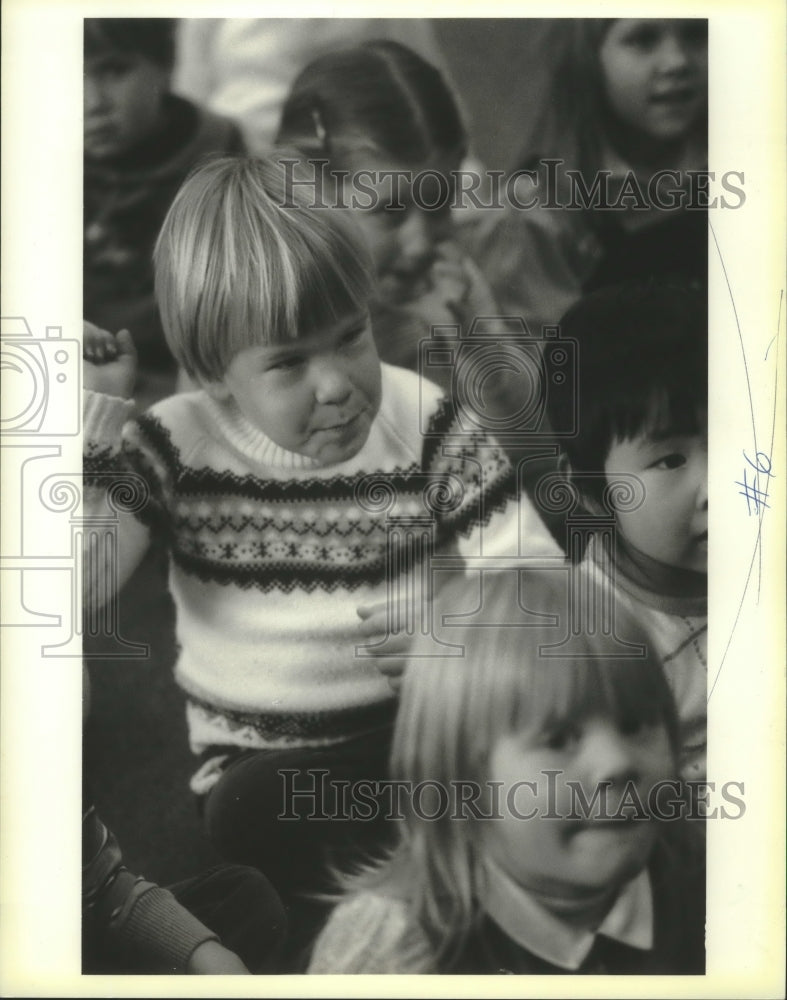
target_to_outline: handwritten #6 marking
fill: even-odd
[[[755,462],[744,451],[743,456],[749,466],[755,470],[754,479],[749,483],[749,470],[744,467],[743,481],[736,481],[736,485],[744,487],[739,493],[746,498],[749,516],[753,514],[758,516],[769,506],[767,502],[769,481],[773,475],[770,456],[766,453],[761,451],[756,452]],[[760,488],[760,475],[765,477],[764,481],[765,489]]]

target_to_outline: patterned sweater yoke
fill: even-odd
[[[328,468],[281,448],[245,421],[234,405],[218,403],[202,391],[165,399],[135,421],[123,401],[90,393],[86,402],[85,508],[95,511],[105,501],[107,480],[130,471],[146,483],[146,500],[133,514],[121,515],[119,548],[122,560],[138,560],[152,537],[170,552],[170,588],[176,606],[179,653],[175,676],[187,694],[190,741],[195,753],[214,745],[250,747],[317,746],[372,731],[390,717],[393,701],[389,686],[359,634],[357,607],[387,601],[431,554],[455,557],[459,568],[464,557],[485,548],[517,556],[523,516],[514,498],[514,475],[502,450],[483,433],[459,434],[455,413],[438,389],[411,372],[383,365],[383,403],[364,446],[353,458]],[[525,513],[535,552],[554,555],[557,549],[534,510]]]

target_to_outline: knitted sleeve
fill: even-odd
[[[131,420],[133,404],[129,401],[95,392],[84,391],[83,497],[84,529],[83,534],[85,605],[92,608],[101,607],[111,600],[140,563],[154,532],[166,546],[170,534],[172,490],[177,464],[166,431],[156,418],[148,414]]]
[[[423,973],[431,971],[432,961],[431,950],[423,933],[411,923],[405,905],[400,901],[374,892],[363,892],[341,903],[336,907],[316,942],[308,970],[308,974],[394,974]]]
[[[109,963],[118,968],[144,972],[184,972],[191,955],[198,946],[208,940],[217,940],[217,936],[178,903],[172,893],[130,873],[123,865],[120,849],[114,836],[90,807],[83,820],[83,937],[86,956],[96,955],[101,964]]]
[[[108,604],[137,567],[149,545],[149,530],[135,516],[148,502],[150,491],[148,484],[129,462],[123,448],[123,431],[132,411],[132,402],[86,390],[84,396],[83,500],[83,579],[85,607],[95,609]]]
[[[466,557],[554,557],[562,560],[563,554],[524,491],[517,488],[515,471],[502,447],[486,431],[470,428],[450,400],[443,400],[431,420],[424,446],[423,467],[434,478],[436,487],[443,483],[448,501],[440,514],[438,539],[457,536],[460,554]]]

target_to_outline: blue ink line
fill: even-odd
[[[774,378],[774,390],[772,416],[772,422],[769,455],[772,455],[775,438],[775,424],[777,407],[778,393],[779,354],[782,307],[784,296],[783,288],[780,293],[778,317],[777,320],[777,333],[775,337],[776,343],[775,373]]]
[[[757,538],[741,595],[734,621],[712,685],[707,698],[707,702],[709,703],[718,681],[736,629],[742,610],[743,604],[745,599],[758,550],[760,547],[760,536],[762,528],[762,522],[761,519],[758,528]]]
[[[759,515],[762,508],[770,508],[766,501],[769,495],[768,488],[761,490],[759,486],[760,475],[765,476],[768,482],[772,477],[772,468],[770,456],[762,452],[756,452],[756,463],[743,450],[743,456],[748,465],[755,470],[755,477],[751,484],[748,479],[748,470],[744,469],[743,476],[743,481],[736,481],[736,485],[742,486],[744,490],[738,492],[746,498],[749,516],[752,514],[751,501],[754,502],[755,513]]]
[[[759,603],[761,580],[761,566],[762,552],[761,539],[764,510],[759,518],[757,535],[752,552],[752,556],[735,617],[731,630],[707,699],[709,703],[718,681],[736,630],[750,581],[755,559],[759,553],[760,561],[760,578],[758,582],[758,589],[757,602]],[[775,421],[778,398],[778,360],[782,311],[782,305],[784,297],[784,289],[780,293],[776,339],[777,343],[776,372],[774,379],[774,390],[770,447],[769,455],[773,453],[773,446],[775,439]],[[716,245],[718,251],[718,241]],[[724,271],[726,279],[726,269]]]
[[[753,461],[748,456],[744,450],[742,453],[745,461],[757,472],[772,478],[772,465],[770,455],[764,452],[757,452],[755,457],[757,461]],[[763,461],[767,461],[767,467],[764,468]]]
[[[749,484],[746,470],[744,470],[744,482],[736,481],[736,484],[745,488],[738,493],[746,498],[749,516],[752,514],[751,503],[753,501],[756,514],[760,515],[760,508],[768,508],[769,504],[766,501],[769,495],[767,489],[763,491],[759,489],[759,477],[755,477],[754,483]]]
[[[743,361],[746,378],[746,384],[749,401],[752,424],[752,435],[756,451],[757,450],[754,408],[749,371],[739,318],[728,274],[712,224],[709,219],[708,224],[714,241],[727,286],[735,320]]]
[[[769,456],[773,454],[773,450],[775,438],[775,426],[778,398],[778,385],[779,359],[780,337],[782,318],[782,308],[784,297],[784,289],[780,289],[779,306],[777,316],[777,331],[775,336],[776,346],[775,368],[773,390],[772,415],[772,422],[770,440]],[[761,590],[761,569],[758,581],[758,604]],[[760,552],[760,562],[762,558],[762,554]]]

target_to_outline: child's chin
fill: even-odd
[[[335,441],[326,442],[319,450],[318,454],[314,456],[322,466],[336,465],[351,460],[362,450],[368,437],[368,426],[363,433],[364,428],[359,428],[358,433],[348,440],[339,439]]]
[[[361,449],[362,445],[345,449],[335,448],[331,447],[323,450],[319,456],[317,456],[319,463],[323,466],[328,466],[340,464],[350,460],[356,456]]]
[[[622,817],[605,820],[590,820],[580,824],[574,834],[574,849],[586,852],[588,856],[597,855],[602,867],[605,861],[616,860],[624,867],[641,865],[651,849],[656,833],[654,823],[650,820],[633,817],[627,819]],[[612,854],[605,857],[605,852],[612,850]]]

